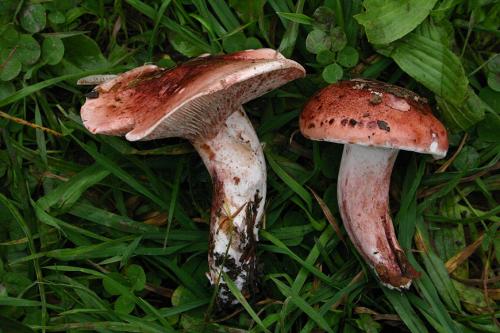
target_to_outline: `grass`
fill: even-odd
[[[395,329],[402,332],[499,332],[500,285],[498,263],[500,259],[499,214],[500,103],[499,4],[492,1],[408,1],[406,6],[379,5],[375,0],[278,1],[80,0],[27,1],[4,0],[0,5],[0,281],[0,331],[5,332],[336,332],[383,332]],[[309,75],[244,106],[265,146],[268,176],[265,229],[261,231],[259,249],[261,293],[246,301],[231,282],[228,286],[243,305],[232,313],[217,314],[213,306],[214,292],[206,278],[211,181],[204,165],[188,143],[175,139],[131,143],[119,138],[90,135],[82,125],[78,113],[88,89],[76,86],[77,78],[95,73],[118,73],[150,61],[166,68],[203,53],[220,53],[260,47],[272,47],[305,66]],[[342,146],[308,141],[297,132],[300,110],[309,97],[330,82],[362,76],[402,85],[428,98],[436,114],[449,128],[450,148],[447,158],[439,161],[409,152],[400,153],[392,177],[390,200],[399,240],[411,262],[423,275],[407,293],[384,289],[350,243],[341,222],[336,201],[336,181]],[[404,24],[397,24],[402,10],[406,16]]]

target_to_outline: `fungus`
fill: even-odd
[[[388,194],[392,169],[399,150],[411,151],[433,155],[436,159],[445,157],[448,147],[447,134],[445,128],[432,114],[427,102],[412,92],[402,88],[376,81],[358,79],[349,81],[343,81],[326,87],[307,103],[300,118],[300,129],[303,135],[312,140],[335,142],[345,144],[339,172],[337,188],[340,213],[345,227],[353,244],[376,273],[385,286],[396,289],[408,289],[413,279],[418,277],[419,273],[411,266],[397,240],[389,211],[389,199]],[[340,122],[326,122],[333,118],[345,119]],[[326,126],[310,126],[325,121]],[[375,104],[373,96],[378,96]]]
[[[187,62],[171,70],[165,70],[153,65],[141,66],[118,76],[97,86],[81,108],[82,122],[91,133],[123,136],[130,141],[177,137],[187,138],[200,155],[212,178],[213,184],[208,260],[209,266],[208,277],[211,283],[219,285],[218,303],[221,308],[237,303],[221,275],[221,269],[229,276],[246,298],[254,292],[256,261],[255,255],[256,243],[266,195],[266,173],[265,162],[260,142],[242,107],[243,104],[293,80],[306,75],[303,67],[294,61],[286,59],[279,52],[269,49],[259,49],[218,56],[203,56]]]

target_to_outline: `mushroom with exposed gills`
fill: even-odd
[[[171,137],[180,137],[188,139],[200,155],[212,178],[213,187],[208,258],[209,267],[208,278],[212,284],[219,284],[218,304],[221,308],[236,302],[221,275],[221,269],[232,279],[245,297],[249,297],[255,290],[256,243],[266,195],[266,166],[260,142],[242,107],[243,104],[291,81],[304,76],[305,72],[302,66],[271,49],[258,49],[217,56],[203,56],[187,62],[171,70],[165,70],[153,65],[147,65],[133,69],[99,85],[90,93],[81,109],[82,122],[91,133],[124,136],[130,141],[147,140]]]
[[[337,188],[340,213],[347,232],[353,244],[376,273],[385,286],[395,289],[407,289],[420,274],[411,266],[397,240],[389,211],[389,188],[392,169],[399,150],[411,151],[433,155],[436,159],[445,157],[448,147],[447,132],[442,124],[432,114],[427,101],[410,91],[393,85],[371,80],[356,79],[349,81],[344,81],[328,86],[319,92],[308,101],[300,117],[300,129],[303,135],[311,140],[326,141],[344,144],[344,148],[338,178]]]

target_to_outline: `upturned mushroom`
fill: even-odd
[[[392,169],[399,150],[404,150],[433,155],[435,159],[443,158],[446,154],[448,147],[447,133],[444,127],[432,114],[427,101],[410,91],[390,84],[369,80],[356,79],[349,81],[344,81],[328,86],[319,92],[308,101],[300,117],[300,129],[303,135],[311,140],[326,141],[345,144],[338,177],[337,189],[340,212],[345,228],[353,244],[376,273],[385,286],[395,289],[407,289],[419,274],[411,265],[397,240],[389,211],[389,188]]]
[[[219,285],[218,305],[222,307],[236,303],[220,271],[226,272],[246,298],[254,292],[256,281],[256,243],[266,195],[266,166],[260,142],[242,107],[243,104],[291,81],[305,75],[304,67],[293,61],[285,58],[273,49],[258,49],[217,56],[203,56],[187,62],[171,70],[165,70],[153,65],[146,65],[133,69],[99,85],[90,93],[81,109],[83,124],[91,133],[122,136],[131,141],[176,137],[188,139],[200,155],[212,178],[213,186],[208,257],[209,271],[207,275],[211,283]]]

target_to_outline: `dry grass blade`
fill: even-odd
[[[4,118],[22,125],[31,127],[32,128],[41,130],[45,132],[59,137],[63,136],[63,134],[49,128],[48,128],[32,123],[20,118],[12,116],[2,111],[0,111],[0,117]]]
[[[365,307],[354,307],[354,312],[358,314],[368,314],[372,316],[374,320],[379,321],[383,320],[396,321],[401,321],[400,317],[396,314],[381,314],[375,311]]]
[[[448,168],[453,162],[462,150],[465,144],[469,134],[465,133],[461,140],[461,141],[458,147],[454,153],[444,164],[440,166],[436,172],[436,173],[440,173],[445,172]]]
[[[319,197],[315,191],[311,188],[307,186],[320,206],[323,212],[323,213],[330,224],[333,228],[340,240],[345,243],[345,241],[339,226],[336,220],[331,212],[329,208],[321,197]]]
[[[483,240],[484,236],[485,235],[481,235],[478,239],[476,239],[473,243],[469,245],[460,252],[448,260],[445,264],[445,266],[448,272],[451,273],[456,270],[456,268],[471,256],[481,244]]]

